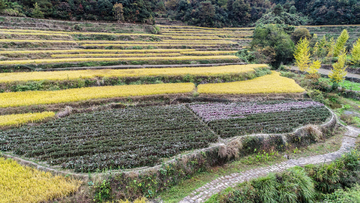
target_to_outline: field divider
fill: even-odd
[[[210,132],[218,137],[218,143],[223,143],[224,141],[225,140],[221,138],[220,135],[215,132],[208,124],[209,123],[206,123],[196,114],[195,113],[188,105],[185,105],[185,107],[194,117],[198,119],[198,121],[204,125]]]

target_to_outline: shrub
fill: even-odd
[[[302,39],[307,38],[305,39],[310,40],[311,38],[311,36],[309,30],[305,28],[299,28],[295,30],[291,35],[291,39],[293,40],[294,44],[297,44],[298,43],[300,39]]]
[[[31,17],[36,18],[44,18],[44,14],[41,10],[37,3],[35,3],[34,6],[34,8],[31,13]]]
[[[293,59],[294,48],[294,44],[289,35],[286,31],[284,26],[271,24],[266,25],[260,25],[255,28],[254,33],[253,41],[251,43],[251,47],[253,50],[257,47],[264,48],[268,46],[274,49],[276,54],[275,59],[271,64],[272,66],[277,67],[282,63],[290,63]]]

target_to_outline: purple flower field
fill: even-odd
[[[244,118],[248,115],[258,114],[261,113],[280,112],[289,111],[295,109],[300,109],[312,107],[320,107],[325,106],[321,103],[312,101],[289,101],[291,102],[286,102],[270,104],[246,103],[214,103],[194,104],[188,105],[192,110],[206,122],[217,120],[225,119],[238,118]]]

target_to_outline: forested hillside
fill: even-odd
[[[231,0],[157,0],[14,0],[0,0],[0,13],[4,15],[19,16],[27,16],[37,18],[50,18],[68,20],[101,20],[146,23],[153,24],[155,17],[161,17],[176,20],[180,20],[191,25],[196,25],[213,27],[236,26],[252,26],[256,21],[265,16],[265,22],[292,24],[356,24],[360,23],[360,3],[356,0],[329,0],[325,1],[319,0]]]

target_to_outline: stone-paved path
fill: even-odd
[[[327,69],[321,68],[317,71],[321,74],[323,75],[327,75],[332,71]],[[350,73],[348,72],[346,76],[346,77],[351,78],[360,79],[360,75],[358,74]],[[299,68],[295,66],[291,66],[290,69],[293,70],[299,71]]]
[[[258,168],[250,170],[240,173],[234,173],[230,175],[221,177],[199,188],[194,191],[188,196],[183,199],[180,203],[199,203],[204,202],[213,195],[229,187],[233,187],[242,182],[248,181],[255,178],[268,175],[269,173],[273,173],[280,172],[292,167],[297,166],[303,166],[309,164],[316,164],[325,163],[333,161],[338,158],[343,154],[350,151],[355,145],[356,138],[360,133],[360,129],[349,126],[347,126],[347,131],[344,135],[341,148],[335,152],[322,155],[318,155],[310,157],[305,157],[297,159],[291,159],[287,161],[277,164],[271,166]]]

